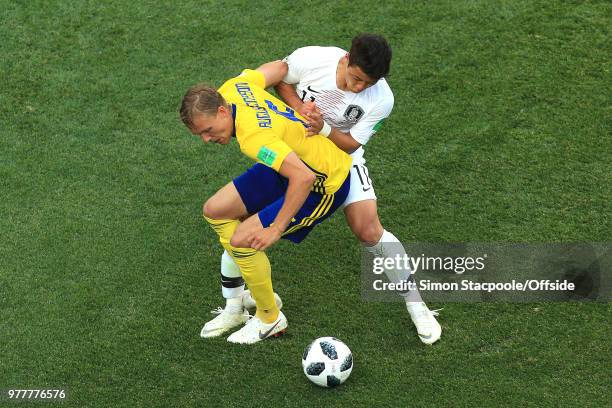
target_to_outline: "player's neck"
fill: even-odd
[[[348,64],[348,56],[343,56],[339,61],[337,66],[336,75],[336,84],[338,89],[345,91],[347,90],[346,75],[346,71]]]

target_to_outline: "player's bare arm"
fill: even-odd
[[[274,88],[283,101],[300,114],[304,116],[305,112],[303,111],[304,103],[300,98],[297,93],[294,86],[285,82],[281,80],[280,82],[274,85]],[[286,62],[284,66],[287,66]]]
[[[359,142],[355,140],[349,132],[343,132],[336,128],[331,128],[328,138],[340,149],[350,154],[352,153],[362,146]],[[309,127],[307,130],[307,135],[310,136],[320,133],[323,126],[323,118],[314,105],[314,108],[312,113],[307,110],[303,115],[308,121]],[[314,102],[308,102],[310,103],[314,104]]]
[[[246,247],[250,247],[259,250],[265,250],[277,242],[299,209],[304,203],[311,189],[316,177],[312,171],[305,166],[295,153],[290,153],[283,162],[279,170],[280,174],[288,179],[288,187],[285,196],[285,201],[273,223],[267,228],[262,227],[256,215],[257,226],[247,221],[242,224],[237,230],[232,240],[232,245]]]
[[[350,154],[359,149],[362,145],[358,142],[351,136],[350,132],[345,133],[333,127],[328,137],[334,144],[342,150]]]
[[[308,126],[307,131],[307,136],[312,136],[320,133],[323,127],[323,118],[315,103],[311,102],[304,103],[299,97],[293,85],[281,81],[276,84],[275,89],[278,95],[291,107],[307,119]],[[349,132],[343,132],[335,128],[332,128],[328,138],[342,150],[350,154],[357,150],[362,145],[354,139]],[[280,61],[284,66],[285,74],[287,71],[287,64],[282,61]],[[272,64],[270,63],[264,65]]]
[[[292,108],[301,114],[302,114],[301,108],[302,110],[303,103],[297,94],[293,86],[282,81],[287,74],[288,70],[288,66],[286,62],[281,60],[271,61],[260,66],[260,67],[256,69],[264,74],[266,84],[266,88],[270,87],[274,87],[278,95]]]
[[[265,88],[273,87],[280,83],[285,76],[286,76],[288,71],[288,67],[287,63],[281,60],[276,60],[263,64],[255,70],[263,73],[265,80]]]

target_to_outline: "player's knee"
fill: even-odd
[[[208,199],[203,205],[203,216],[210,219],[222,219],[223,217],[222,208],[212,199]]]
[[[376,244],[380,239],[384,231],[380,223],[377,219],[376,221],[362,223],[355,229],[353,231],[358,239],[363,243],[367,244],[372,245]]]

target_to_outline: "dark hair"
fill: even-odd
[[[212,87],[202,84],[198,84],[189,89],[183,98],[180,110],[180,115],[181,119],[186,126],[191,129],[193,126],[193,117],[200,114],[216,116],[218,107],[226,104],[224,98]]]
[[[367,75],[372,79],[377,80],[388,75],[390,68],[390,64],[392,55],[392,51],[388,43],[382,36],[373,34],[361,34],[353,38],[351,48],[349,54],[349,65],[357,65]]]

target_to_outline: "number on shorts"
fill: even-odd
[[[364,191],[367,191],[370,187],[371,189],[372,184],[371,180],[369,176],[367,167],[366,167],[362,165],[353,165],[359,178]]]

